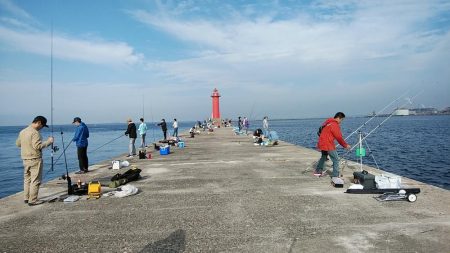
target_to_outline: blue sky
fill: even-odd
[[[96,1],[24,1],[0,0],[0,125],[21,125],[29,123],[36,114],[50,117],[50,62],[51,28],[53,23],[53,46],[54,124],[69,123],[77,115],[88,123],[124,122],[128,117],[138,119],[144,113],[146,119],[176,118],[182,121],[202,119],[211,115],[211,91],[217,87],[221,94],[221,112],[223,117],[249,116],[253,118],[301,118],[333,116],[338,110],[350,115],[363,115],[382,108],[407,90],[411,97],[421,91],[411,106],[432,106],[441,109],[450,105],[450,1],[368,1],[176,1],[108,1],[104,0]]]

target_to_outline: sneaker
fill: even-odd
[[[133,158],[133,155],[128,155],[125,157]]]
[[[39,205],[44,203],[44,201],[40,200],[38,200],[34,202],[29,202],[28,205],[30,206],[34,206]]]
[[[323,176],[321,175],[325,172],[323,172],[314,171],[313,174],[315,176],[320,176],[318,177]]]
[[[82,170],[75,172],[75,174],[85,174],[86,172]]]
[[[24,203],[27,204],[28,204],[28,200],[24,200]]]

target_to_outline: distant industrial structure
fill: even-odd
[[[411,116],[418,115],[416,116],[427,115],[445,115],[443,114],[449,115],[450,113],[450,107],[447,107],[442,110],[439,111],[438,109],[430,107],[424,107],[422,108],[414,108],[410,109],[406,108],[398,108],[393,112],[393,116]]]

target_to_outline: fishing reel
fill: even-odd
[[[57,146],[53,146],[52,151],[53,149],[53,152],[57,153],[55,152],[59,151],[59,147]]]

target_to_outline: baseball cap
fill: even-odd
[[[33,123],[40,122],[42,122],[40,123],[44,126],[42,127],[47,127],[48,129],[47,120],[44,116],[36,116],[33,121]]]
[[[73,119],[73,123],[77,122],[81,123],[81,118],[77,117],[76,117]]]

